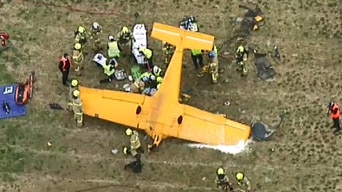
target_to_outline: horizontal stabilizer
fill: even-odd
[[[188,31],[175,27],[158,23],[154,23],[151,36],[152,37],[159,40],[166,42],[175,46],[179,49],[195,49],[208,50],[212,50],[214,42],[214,36],[208,35],[201,33],[196,32]]]

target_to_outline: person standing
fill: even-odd
[[[336,103],[332,102],[330,102],[328,106],[328,115],[327,113],[328,117],[330,114],[330,116],[333,121],[333,126],[330,128],[336,128],[334,132],[334,134],[339,133],[337,132],[341,131],[340,122],[340,111],[339,107]]]
[[[70,69],[72,65],[71,61],[69,57],[68,53],[64,53],[63,57],[60,59],[59,68],[60,72],[61,70],[62,76],[62,83],[64,86],[68,86],[67,82],[68,82],[69,75]]]
[[[194,49],[192,50],[191,51],[191,56],[195,69],[202,69],[203,67],[203,50]]]

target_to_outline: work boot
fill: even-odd
[[[83,121],[82,123],[77,123],[79,122],[76,123],[77,127],[83,127],[84,125]]]
[[[332,132],[335,134],[336,134],[340,133],[341,129],[337,129]]]

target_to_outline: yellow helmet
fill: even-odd
[[[85,32],[85,28],[83,26],[79,26],[78,29],[79,34],[80,33],[84,33]]]
[[[73,96],[75,97],[79,97],[80,95],[80,91],[78,90],[74,90],[72,93]]]
[[[128,27],[124,26],[123,28],[122,26],[122,32],[124,33],[128,33],[129,31]]]
[[[221,167],[217,169],[217,175],[224,175],[225,173],[225,172],[224,168]]]
[[[132,129],[128,128],[125,130],[126,137],[127,136],[131,136],[133,133]]]
[[[240,45],[237,50],[237,52],[244,52],[245,48],[244,50],[244,46]]]
[[[240,172],[236,174],[236,179],[238,180],[242,180],[244,178],[244,174]]]
[[[77,79],[73,79],[71,82],[71,86],[73,87],[77,87],[79,84],[78,80]]]
[[[82,47],[83,46],[79,43],[75,43],[74,48],[76,50],[80,50]]]
[[[159,89],[161,85],[161,84],[160,82],[157,86],[157,89]]]

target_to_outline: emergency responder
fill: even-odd
[[[73,95],[72,106],[74,114],[74,120],[76,121],[76,125],[79,127],[82,127],[83,125],[83,107],[82,102],[80,98],[80,91],[78,90],[74,90],[72,94]]]
[[[70,84],[69,91],[69,99],[71,103],[73,99],[73,91],[75,90],[79,90],[79,81],[76,79],[72,79]]]
[[[83,47],[86,44],[87,40],[87,36],[85,27],[81,26],[79,26],[75,31],[74,33],[75,43],[80,43]]]
[[[339,132],[341,130],[340,123],[340,111],[339,107],[336,103],[332,102],[330,102],[328,106],[328,116],[330,115],[333,121],[333,126],[331,127],[332,129],[336,128],[334,132],[335,134]]]
[[[239,46],[238,47],[236,51],[235,60],[236,58],[236,63],[237,63],[239,67],[238,69],[240,72],[241,70],[243,74],[247,73],[247,69],[245,65],[245,62],[248,58],[248,50],[245,46],[241,45]]]
[[[166,68],[167,68],[172,57],[175,50],[175,47],[170,44],[166,42],[163,42],[163,46],[162,49],[164,57],[164,62],[166,66]]]
[[[93,43],[92,47],[94,52],[98,52],[102,49],[101,46],[101,39],[100,35],[102,32],[102,27],[98,24],[100,23],[94,22],[92,24],[90,35],[90,39],[94,40],[93,41]]]
[[[129,128],[128,127],[125,131],[125,135],[129,137],[130,139],[130,143],[129,152],[133,157],[137,157],[135,156],[141,153],[144,153],[144,151],[141,145],[140,138],[139,139],[139,134],[138,132],[133,130]],[[128,154],[127,152],[126,154]]]
[[[131,48],[132,42],[134,42],[135,41],[133,35],[133,33],[129,30],[127,26],[123,26],[120,31],[117,35],[118,43],[120,48],[126,51]]]
[[[154,67],[153,65],[152,74],[157,77],[162,77],[163,75],[162,73],[162,69],[156,65]]]
[[[82,45],[79,43],[75,43],[74,46],[73,50],[73,54],[72,58],[75,65],[75,68],[74,69],[76,73],[76,75],[80,76],[81,74],[81,70],[83,67],[82,65],[84,57],[83,54],[82,49]]]
[[[133,93],[140,93],[138,94],[142,93],[145,88],[145,84],[142,80],[138,79],[134,81],[135,82],[131,84],[128,90],[129,91]]]
[[[153,67],[153,51],[150,49],[141,47],[137,50],[143,55],[144,55],[144,56],[147,61],[147,62],[146,66],[148,70],[151,70]]]
[[[163,82],[163,78],[159,76],[159,77],[153,75],[152,74],[149,78],[148,82],[145,83],[145,87],[149,88],[150,89],[154,89],[158,90],[158,88],[159,90],[158,85],[161,86],[159,85]]]
[[[68,53],[64,53],[63,57],[60,59],[59,68],[60,72],[61,70],[62,76],[62,82],[64,86],[68,86],[67,82],[68,82],[69,75],[70,69],[72,65],[71,61],[69,57]]]
[[[209,61],[208,65],[206,65],[202,68],[202,72],[197,76],[202,77],[205,73],[209,72],[210,76],[211,74],[212,82],[215,83],[216,83],[218,78],[219,72],[218,66],[219,68],[218,61],[218,52],[216,46],[214,45],[211,51],[208,52],[208,57]]]
[[[124,166],[124,170],[130,169],[134,172],[132,173],[141,173],[142,171],[143,163],[142,165],[140,154],[137,154],[135,157],[135,161],[133,161],[129,163]],[[124,149],[125,151],[125,148]],[[127,151],[127,148],[126,149]]]
[[[104,73],[107,77],[106,79],[100,80],[101,85],[102,83],[111,82],[115,77],[115,72],[116,68],[118,65],[117,61],[113,58],[103,66],[104,72]]]
[[[247,190],[245,191],[248,192],[251,190],[251,186],[250,181],[244,174],[245,173],[239,172],[238,171],[235,175],[235,177],[237,181],[239,186],[243,188],[243,190]]]
[[[115,40],[114,36],[110,35],[108,38],[109,41],[107,45],[107,54],[109,55],[107,55],[109,59],[113,58],[117,59],[120,58],[121,49],[120,48],[117,41]]]
[[[216,171],[216,184],[218,188],[223,189],[229,188],[232,192],[233,190],[233,189],[229,181],[229,179],[224,168],[223,167],[219,167]]]
[[[139,78],[140,80],[144,82],[145,86],[149,85],[150,83],[156,79],[156,75],[155,77],[152,72],[146,71],[148,72],[145,72],[142,74],[141,75]]]
[[[195,67],[195,69],[202,69],[203,67],[203,50],[193,49],[195,50],[191,50],[191,56],[193,63]]]

